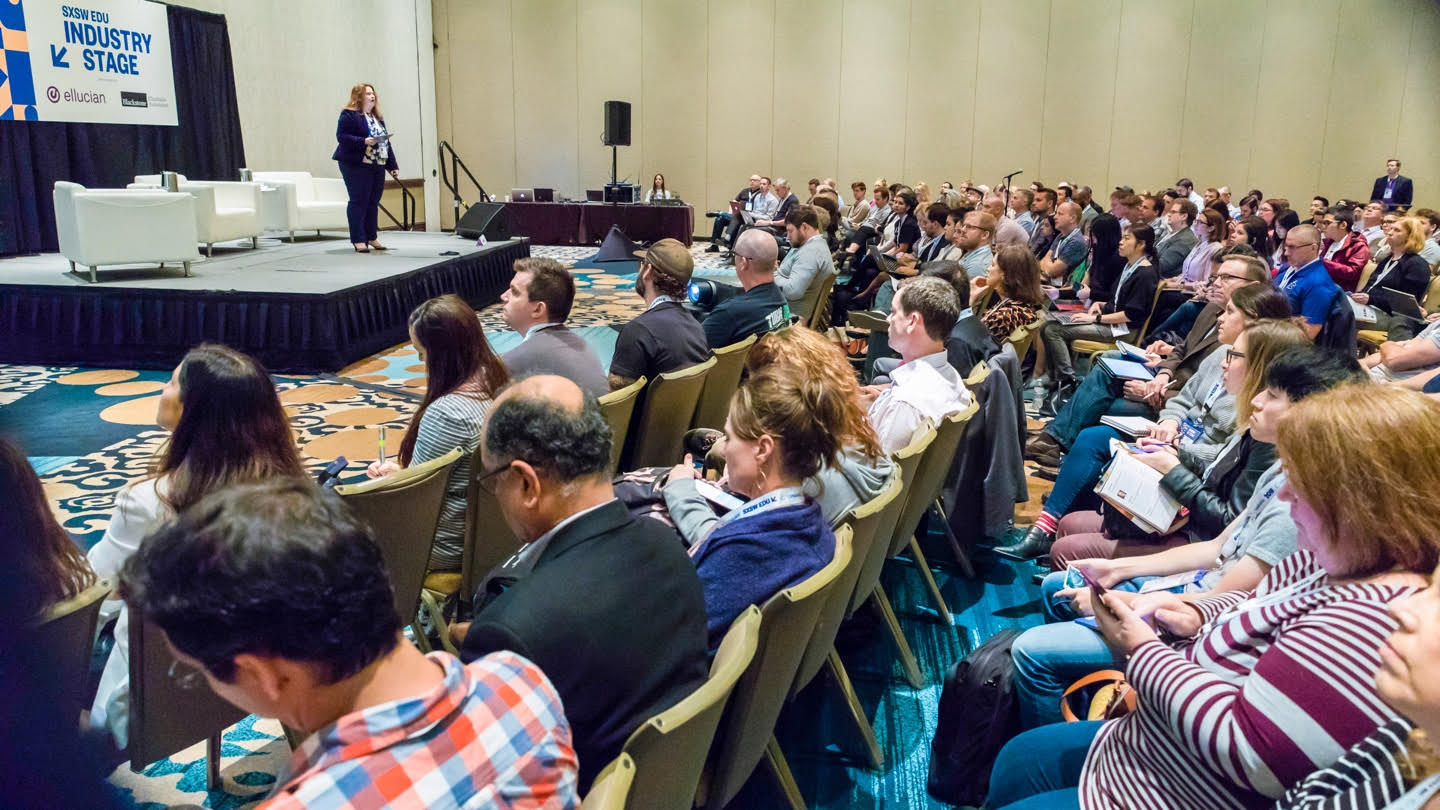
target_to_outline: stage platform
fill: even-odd
[[[69,263],[58,253],[0,259],[0,363],[171,369],[189,347],[204,341],[222,342],[259,358],[272,372],[328,373],[407,339],[407,318],[412,309],[424,299],[456,292],[478,308],[495,303],[510,281],[513,261],[529,255],[530,240],[518,238],[477,248],[473,242],[447,233],[382,232],[381,239],[391,250],[358,255],[344,237],[301,238],[295,244],[263,237],[259,249],[250,250],[248,241],[215,245],[215,256],[192,264],[193,277],[185,278],[179,265],[102,267],[95,285],[69,273]]]

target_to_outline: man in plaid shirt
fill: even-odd
[[[290,775],[264,805],[268,808],[577,808],[577,760],[559,698],[547,677],[531,662],[511,652],[497,652],[465,665],[447,653],[422,654],[403,639],[383,558],[364,527],[339,500],[302,481],[279,481],[226,489],[205,499],[145,541],[121,573],[121,589],[133,613],[159,625],[177,656],[171,672],[181,688],[209,688],[241,708],[311,733],[293,756]]]

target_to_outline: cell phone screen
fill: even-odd
[[[1079,573],[1084,580],[1091,588],[1093,597],[1098,601],[1099,597],[1102,597],[1106,591],[1105,587],[1090,575],[1089,572],[1082,568],[1078,568]]]

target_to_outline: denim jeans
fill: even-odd
[[[1079,617],[1079,613],[1074,610],[1069,599],[1065,598],[1056,599],[1055,594],[1070,587],[1067,583],[1068,569],[1053,571],[1045,576],[1041,586],[1042,592],[1042,606],[1047,622],[1070,622]],[[1134,593],[1138,593],[1142,586],[1156,577],[1150,576],[1143,576],[1125,580],[1112,586],[1110,590]]]
[[[1009,741],[1002,749],[992,769],[989,791],[985,806],[991,810],[1066,810],[1079,807],[1078,790],[1081,773],[1089,749],[1102,724],[1098,721],[1089,722],[1057,723],[1026,731]]]
[[[1107,426],[1097,425],[1081,430],[1061,463],[1054,486],[1045,503],[1044,511],[1058,518],[1071,510],[1077,500],[1084,494],[1092,490],[1110,459],[1109,441],[1113,438],[1124,439],[1124,435]]]
[[[1167,332],[1186,336],[1194,325],[1199,313],[1207,306],[1204,302],[1187,301],[1182,304],[1167,318],[1158,325],[1150,330],[1149,334],[1157,337]]]
[[[1074,444],[1080,432],[1087,428],[1100,424],[1101,417],[1105,415],[1154,417],[1155,413],[1153,408],[1143,402],[1133,402],[1122,397],[1123,381],[1114,378],[1101,366],[1097,364],[1087,374],[1067,403],[1045,429],[1057,442],[1060,446],[1068,451]]]
[[[1124,661],[1114,655],[1099,632],[1072,621],[1063,621],[1027,629],[1012,644],[1011,653],[1015,668],[1014,680],[1022,728],[1032,728],[1061,720],[1060,702],[1065,689],[1084,676],[1102,669],[1123,668]]]

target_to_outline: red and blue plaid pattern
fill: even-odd
[[[309,737],[293,755],[290,778],[262,807],[266,809],[346,810],[352,808],[515,808],[519,810],[577,809],[577,761],[559,696],[539,668],[524,658],[509,652],[494,653],[465,666],[448,653],[436,652],[428,657],[444,668],[444,683],[428,694],[373,707],[341,717],[335,724]]]

